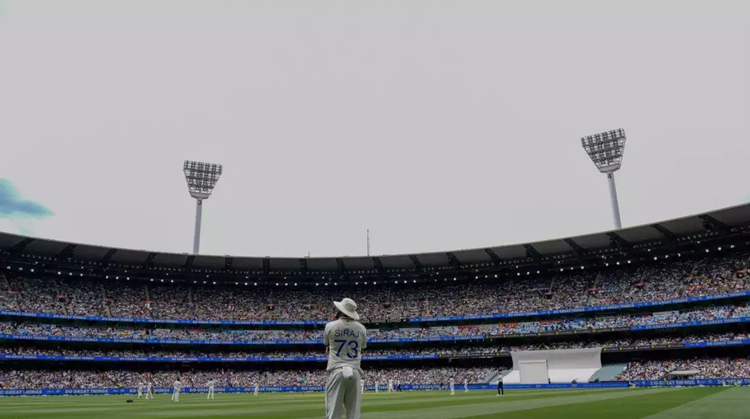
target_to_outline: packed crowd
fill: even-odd
[[[546,342],[517,345],[502,345],[478,346],[474,345],[441,347],[423,347],[372,349],[368,348],[364,355],[365,359],[370,356],[436,355],[443,357],[449,356],[462,357],[491,356],[518,351],[596,348],[600,347],[612,349],[655,346],[678,345],[689,343],[713,342],[750,339],[750,333],[720,333],[659,336],[624,339]],[[156,357],[189,358],[207,357],[218,358],[276,358],[299,357],[325,357],[322,351],[313,349],[301,351],[276,351],[272,352],[226,351],[167,350],[159,349],[138,350],[130,349],[71,349],[63,347],[49,348],[7,346],[0,348],[0,355],[43,355],[47,356],[110,357]]]
[[[732,378],[750,378],[750,360],[746,359],[724,358],[698,358],[685,360],[665,360],[637,362],[630,363],[625,371],[617,379],[626,381],[639,380],[658,380],[666,378],[678,379],[682,378],[699,379]]]
[[[590,330],[699,321],[707,321],[750,316],[750,304],[710,307],[688,310],[635,315],[624,315],[600,317],[584,319],[560,319],[545,321],[473,326],[455,326],[420,328],[405,328],[389,330],[368,330],[368,339],[437,338],[472,336],[493,336],[579,330]],[[230,330],[218,329],[214,330],[186,329],[144,329],[80,326],[66,326],[30,323],[0,322],[0,333],[25,336],[52,336],[76,338],[170,339],[231,341],[235,340],[258,341],[322,341],[322,330]]]
[[[736,255],[710,256],[697,260],[674,258],[634,267],[628,265],[600,270],[565,271],[553,276],[535,277],[523,276],[497,281],[492,278],[480,278],[469,283],[456,284],[447,277],[432,284],[404,285],[341,287],[322,284],[313,288],[235,286],[228,287],[197,284],[190,286],[162,283],[134,283],[121,278],[94,283],[80,278],[59,278],[45,279],[10,277],[4,285],[16,297],[0,299],[0,308],[33,312],[150,318],[220,320],[329,320],[332,316],[330,301],[346,296],[357,300],[364,322],[394,320],[421,317],[449,316],[558,309],[643,301],[657,301],[692,296],[709,295],[750,289],[750,277],[736,273],[748,267],[748,255]]]
[[[262,386],[321,386],[325,384],[326,374],[324,370],[220,370],[183,372],[173,371],[129,371],[125,370],[103,371],[87,371],[13,370],[0,370],[0,388],[4,389],[71,388],[135,388],[144,383],[150,382],[159,387],[169,387],[178,377],[186,387],[205,387],[210,380],[214,380],[218,386],[243,387],[253,387],[256,383]],[[457,385],[465,380],[470,383],[484,383],[488,378],[492,370],[487,368],[423,368],[419,369],[365,369],[363,380],[368,385],[385,385],[390,379],[395,384],[447,384],[452,377]]]

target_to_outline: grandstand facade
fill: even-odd
[[[750,204],[684,218],[621,230],[542,242],[459,251],[371,257],[311,258],[263,258],[172,254],[82,245],[0,233],[0,387],[9,395],[27,391],[109,389],[132,392],[143,381],[166,387],[178,374],[189,387],[200,388],[213,378],[228,392],[260,385],[267,392],[284,388],[319,389],[325,381],[322,327],[334,314],[331,302],[347,296],[355,300],[368,328],[370,345],[364,355],[365,383],[383,389],[389,381],[409,386],[445,386],[452,377],[457,384],[488,385],[503,377],[508,384],[527,384],[516,360],[544,360],[549,385],[600,383],[648,385],[679,378],[715,380],[743,379],[750,383],[750,275]]]

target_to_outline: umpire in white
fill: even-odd
[[[324,342],[328,359],[327,370],[328,376],[325,388],[326,398],[326,419],[341,419],[344,408],[346,411],[346,419],[360,419],[361,405],[361,382],[363,373],[361,367],[361,351],[366,348],[366,328],[358,321],[360,317],[357,312],[357,304],[349,298],[344,298],[341,302],[333,302],[337,310],[336,320],[325,325]]]

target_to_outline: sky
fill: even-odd
[[[184,159],[224,164],[224,173],[204,207],[201,254],[281,257],[366,255],[366,229],[370,229],[372,255],[466,249],[563,237],[613,229],[607,183],[581,148],[580,137],[622,127],[628,135],[622,169],[616,175],[623,226],[628,227],[750,202],[750,1],[461,0],[236,0],[0,0],[0,230],[73,242],[182,253],[192,250],[195,203],[188,193],[182,170]]]

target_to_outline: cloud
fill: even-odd
[[[0,218],[42,218],[54,215],[51,211],[42,204],[29,200],[21,198],[20,194],[10,181],[0,178]]]

